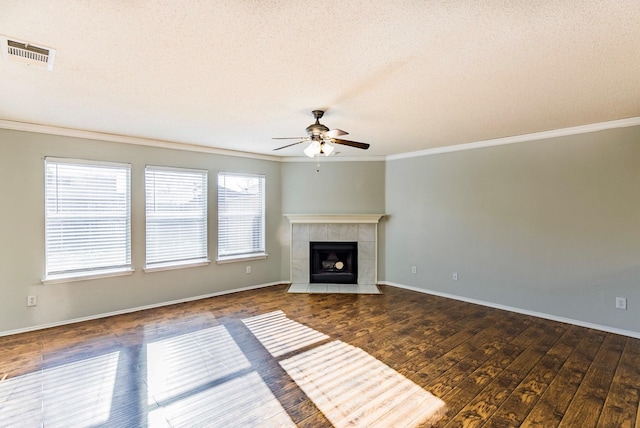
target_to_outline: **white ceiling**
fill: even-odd
[[[284,143],[270,139],[275,136],[301,136],[312,121],[311,109],[327,109],[322,124],[351,132],[344,138],[372,144],[368,151],[341,146],[339,157],[384,156],[640,116],[640,2],[636,0],[547,0],[430,1],[426,0],[364,1],[330,0],[162,0],[0,0],[0,35],[57,49],[53,71],[0,60],[0,120],[53,126],[279,156],[302,156],[303,145],[275,152],[271,151]]]

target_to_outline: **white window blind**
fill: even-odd
[[[219,172],[218,177],[218,259],[252,256],[265,253],[265,177],[261,175],[243,175]]]
[[[208,262],[207,241],[207,186],[208,174],[206,170],[200,170],[147,166],[145,170],[146,208],[146,267],[148,268],[204,262]]]
[[[45,224],[46,278],[70,277],[131,270],[130,185],[130,165],[52,158],[45,158]]]

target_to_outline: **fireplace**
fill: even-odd
[[[377,283],[377,226],[383,214],[285,214],[290,222],[290,272],[291,284],[308,285],[312,283],[311,275],[313,264],[310,252],[310,243],[357,243],[356,249],[357,253],[352,259],[357,263],[357,272],[352,272],[356,282],[337,284],[344,286],[365,286]],[[333,272],[333,277],[326,283],[315,283],[316,287],[331,286],[337,279],[338,275]]]
[[[325,283],[358,284],[358,242],[324,242],[310,242],[310,255],[309,259],[310,263],[310,283]]]

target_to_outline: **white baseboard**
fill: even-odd
[[[494,303],[440,292],[422,288],[414,287],[388,281],[379,281],[377,284],[395,287],[465,302],[536,317],[593,329],[635,338],[640,338],[640,332],[637,332],[609,327],[577,320],[548,314]],[[105,313],[90,316],[34,326],[26,328],[0,332],[0,337],[29,332],[113,316],[182,303],[239,292],[246,291],[283,284],[288,284],[291,282],[286,280],[218,292],[181,299]]]
[[[263,284],[222,291],[203,295],[196,296],[165,302],[137,307],[116,311],[67,320],[51,323],[34,326],[22,329],[0,332],[0,337],[29,332],[55,327],[82,322],[124,314],[150,309],[182,303],[239,292],[263,288],[283,284],[290,284],[289,280]]]
[[[523,309],[465,297],[439,292],[427,289],[404,285],[387,281],[379,281],[378,284],[391,286],[418,292],[456,300],[480,305],[493,308],[536,317],[593,329],[635,338],[640,338],[640,332],[630,331],[586,322],[569,318],[561,317],[540,312]]]

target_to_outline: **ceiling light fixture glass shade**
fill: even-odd
[[[322,153],[326,156],[329,156],[334,150],[334,146],[332,146],[328,141],[323,144],[322,145],[321,149]]]
[[[321,153],[321,146],[319,142],[317,141],[312,141],[308,147],[304,150],[304,152],[308,157],[312,158],[317,155]]]

